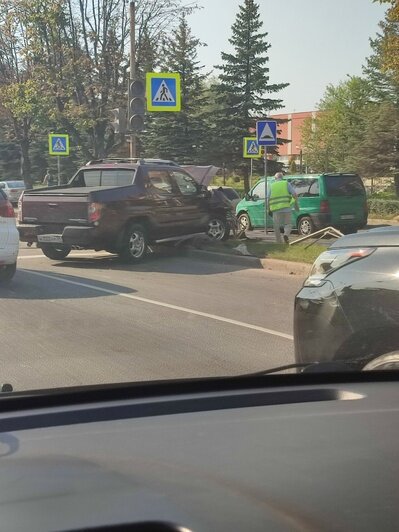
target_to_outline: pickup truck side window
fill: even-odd
[[[189,175],[179,171],[170,171],[171,174],[176,184],[182,195],[188,196],[189,195],[194,195],[198,194],[198,187],[194,179]]]
[[[172,194],[173,188],[168,174],[166,171],[158,170],[149,170],[147,174],[152,187],[157,193],[166,194]]]

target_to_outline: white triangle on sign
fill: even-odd
[[[261,140],[275,140],[275,138],[273,133],[268,123],[266,122],[262,132],[259,138]]]
[[[55,143],[53,147],[53,151],[58,151],[63,152],[61,151],[66,151],[66,147],[61,138],[57,138]]]
[[[249,145],[247,150],[248,154],[258,154],[259,152],[259,150],[257,145],[253,140]]]
[[[168,86],[165,81],[166,80],[163,80],[160,85],[157,91],[153,100],[155,102],[168,102],[175,103],[175,99],[172,94]]]

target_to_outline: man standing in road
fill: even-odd
[[[274,179],[268,188],[268,196],[267,200],[268,204],[268,210],[273,217],[273,222],[275,237],[277,243],[282,243],[280,228],[284,226],[284,242],[288,244],[292,228],[291,215],[291,201],[293,197],[295,201],[295,210],[299,211],[297,196],[293,187],[285,180],[282,172],[277,172]]]

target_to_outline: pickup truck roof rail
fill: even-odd
[[[130,158],[106,158],[102,159],[92,160],[85,165],[87,166],[105,163],[107,162],[120,163],[133,163],[141,165],[150,164],[158,164],[170,166],[178,166],[178,164],[174,162],[169,160],[157,159]]]

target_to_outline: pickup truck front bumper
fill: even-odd
[[[61,235],[63,244],[71,246],[80,246],[84,247],[89,246],[94,246],[96,242],[96,227],[67,226],[63,228],[46,227],[45,225],[25,224],[19,224],[18,229],[21,241],[26,242],[38,242],[39,246],[38,237],[40,235],[53,234],[57,234]]]

